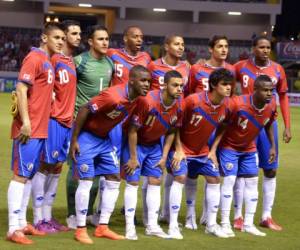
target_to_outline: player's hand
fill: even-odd
[[[216,167],[219,167],[219,164],[217,159],[216,152],[214,151],[210,151],[207,157],[207,158],[211,160]]]
[[[80,155],[80,149],[79,145],[77,141],[72,141],[70,146],[70,150],[69,154],[72,159],[75,163],[77,162],[76,157],[76,155]]]
[[[31,132],[31,126],[30,122],[26,123],[23,123],[23,124],[20,129],[20,135],[18,136],[18,140],[23,144],[27,143],[30,138]]]
[[[157,163],[156,167],[162,168],[161,169],[163,172],[166,167],[166,159],[165,158],[161,158],[159,162]]]
[[[283,133],[283,140],[285,143],[289,143],[291,139],[292,138],[290,129],[289,128],[285,128],[284,132]]]
[[[186,160],[186,156],[183,151],[175,151],[173,157],[171,164],[172,169],[174,170],[178,170],[180,168],[180,164],[182,160]]]
[[[269,158],[268,163],[270,164],[274,162],[276,158],[276,149],[275,148],[271,148],[269,152]]]
[[[130,158],[128,162],[127,162],[125,166],[125,170],[126,174],[131,175],[133,175],[136,169],[137,168],[139,167],[139,163],[137,159],[135,157],[134,159]]]

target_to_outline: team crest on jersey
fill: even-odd
[[[225,119],[225,115],[223,115],[219,117],[218,122],[220,123]]]
[[[81,172],[87,173],[85,172],[87,172],[89,168],[87,164],[82,164],[80,167]]]
[[[229,162],[227,163],[226,164],[226,169],[228,170],[232,170],[234,165],[232,165],[234,164]]]
[[[52,152],[52,156],[53,158],[57,158],[59,156],[59,152],[56,150]]]
[[[264,127],[270,120],[268,117],[263,123]]]
[[[30,162],[30,163],[27,164],[27,167],[28,171],[32,171],[34,166],[34,164]]]
[[[175,125],[176,122],[178,118],[176,115],[172,116],[170,119],[170,123],[172,126]]]

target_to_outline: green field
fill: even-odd
[[[205,234],[202,225],[197,231],[183,230],[184,239],[180,241],[174,240],[164,240],[145,236],[143,227],[140,223],[137,228],[139,236],[139,240],[135,242],[129,241],[114,241],[94,238],[94,245],[88,246],[80,244],[73,239],[73,232],[61,233],[39,238],[34,238],[35,244],[32,246],[21,246],[5,241],[5,237],[7,229],[7,202],[6,197],[8,184],[12,175],[10,170],[11,142],[9,138],[11,118],[9,114],[9,95],[0,93],[0,172],[1,177],[0,180],[0,250],[15,249],[70,249],[74,250],[79,249],[120,249],[124,250],[131,249],[156,250],[157,249],[186,249],[190,250],[195,249],[280,249],[288,250],[293,249],[300,249],[300,198],[299,194],[300,172],[300,108],[292,108],[292,132],[293,138],[290,144],[280,144],[280,160],[281,166],[278,172],[277,199],[273,211],[273,216],[285,229],[281,232],[273,232],[269,230],[261,229],[267,233],[267,236],[262,238],[238,232],[235,238],[225,239],[221,239]],[[59,183],[59,188],[54,209],[54,216],[63,223],[66,216],[65,177],[67,171],[67,167],[65,167]],[[121,233],[125,233],[125,222],[119,211],[123,201],[123,183],[116,210],[112,217],[111,224],[111,228]],[[199,180],[199,193],[197,211],[200,211],[203,181]],[[261,203],[260,201],[257,214],[255,217],[257,224],[261,214]],[[184,223],[185,206],[183,205],[180,218],[180,222]],[[139,202],[138,213],[138,218],[141,218],[141,206]],[[32,216],[32,212],[29,208],[28,217],[31,221]],[[282,123],[280,119],[280,135],[282,132]],[[90,228],[91,234],[94,228]],[[165,229],[168,227],[163,225]]]

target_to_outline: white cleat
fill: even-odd
[[[196,221],[196,220],[195,216],[188,216],[186,219],[185,228],[192,230],[197,230],[198,228]]]
[[[170,237],[170,238],[174,239],[178,239],[179,240],[183,239],[183,235],[181,233],[179,227],[170,227],[168,231],[168,233]]]
[[[129,240],[138,240],[138,237],[136,231],[135,226],[128,226],[130,227],[126,227],[126,231],[125,238]]]
[[[205,231],[206,234],[211,234],[217,237],[222,238],[229,238],[229,236],[224,232],[223,231],[221,227],[217,224],[215,224],[211,226],[206,226]]]
[[[73,229],[77,229],[77,225],[76,216],[74,215],[70,215],[70,216],[66,218],[66,221],[68,228]]]
[[[228,237],[235,237],[235,234],[232,229],[231,225],[226,223],[227,224],[223,224],[222,223],[221,228],[224,233],[228,235]]]
[[[159,225],[153,226],[149,226],[149,224],[146,228],[145,233],[148,236],[156,236],[160,238],[169,239],[170,239],[170,236],[164,232],[160,226]]]
[[[254,226],[256,225],[252,225],[250,226],[244,225],[241,231],[244,232],[257,236],[266,236],[266,233],[260,231]]]

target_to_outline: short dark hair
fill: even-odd
[[[141,65],[136,65],[132,67],[129,72],[129,78],[134,78],[136,77],[138,73],[142,72],[146,72],[150,73],[148,69],[145,67]]]
[[[165,36],[163,45],[164,44],[170,44],[173,38],[177,37],[181,37],[183,40],[183,36],[182,36],[178,34],[172,34]]]
[[[259,75],[255,80],[254,83],[254,87],[256,88],[261,86],[263,82],[271,82],[272,84],[272,79],[267,75],[261,74],[263,75]]]
[[[94,26],[89,26],[87,29],[87,35],[88,39],[94,38],[93,37],[95,32],[98,31],[106,31],[108,34],[108,31],[106,27],[101,25],[92,25]]]
[[[234,76],[232,72],[224,68],[220,68],[215,70],[210,74],[209,79],[209,91],[211,92],[215,86],[216,87],[218,84],[218,83],[222,81],[226,83],[232,83],[233,86],[233,84],[235,79]]]
[[[258,46],[257,45],[260,40],[266,40],[270,42],[271,42],[269,38],[268,37],[264,35],[262,35],[255,37],[252,41],[252,47]]]
[[[130,30],[134,28],[140,29],[140,30],[142,29],[138,26],[132,25],[133,26],[129,26],[124,29],[123,36],[127,36]]]
[[[213,49],[219,40],[226,40],[227,42],[228,43],[229,43],[228,38],[224,35],[215,35],[209,40],[208,45],[209,47]]]
[[[78,21],[74,20],[65,20],[61,22],[61,26],[64,32],[67,32],[70,26],[79,26],[80,28],[80,23]]]
[[[47,24],[46,22],[42,31],[42,34],[48,35],[50,31],[54,30],[58,30],[57,29],[64,31],[63,30],[61,23],[55,22],[47,22]]]
[[[164,83],[168,84],[171,78],[182,78],[182,76],[179,72],[175,70],[173,70],[166,72],[166,74],[164,76]]]

